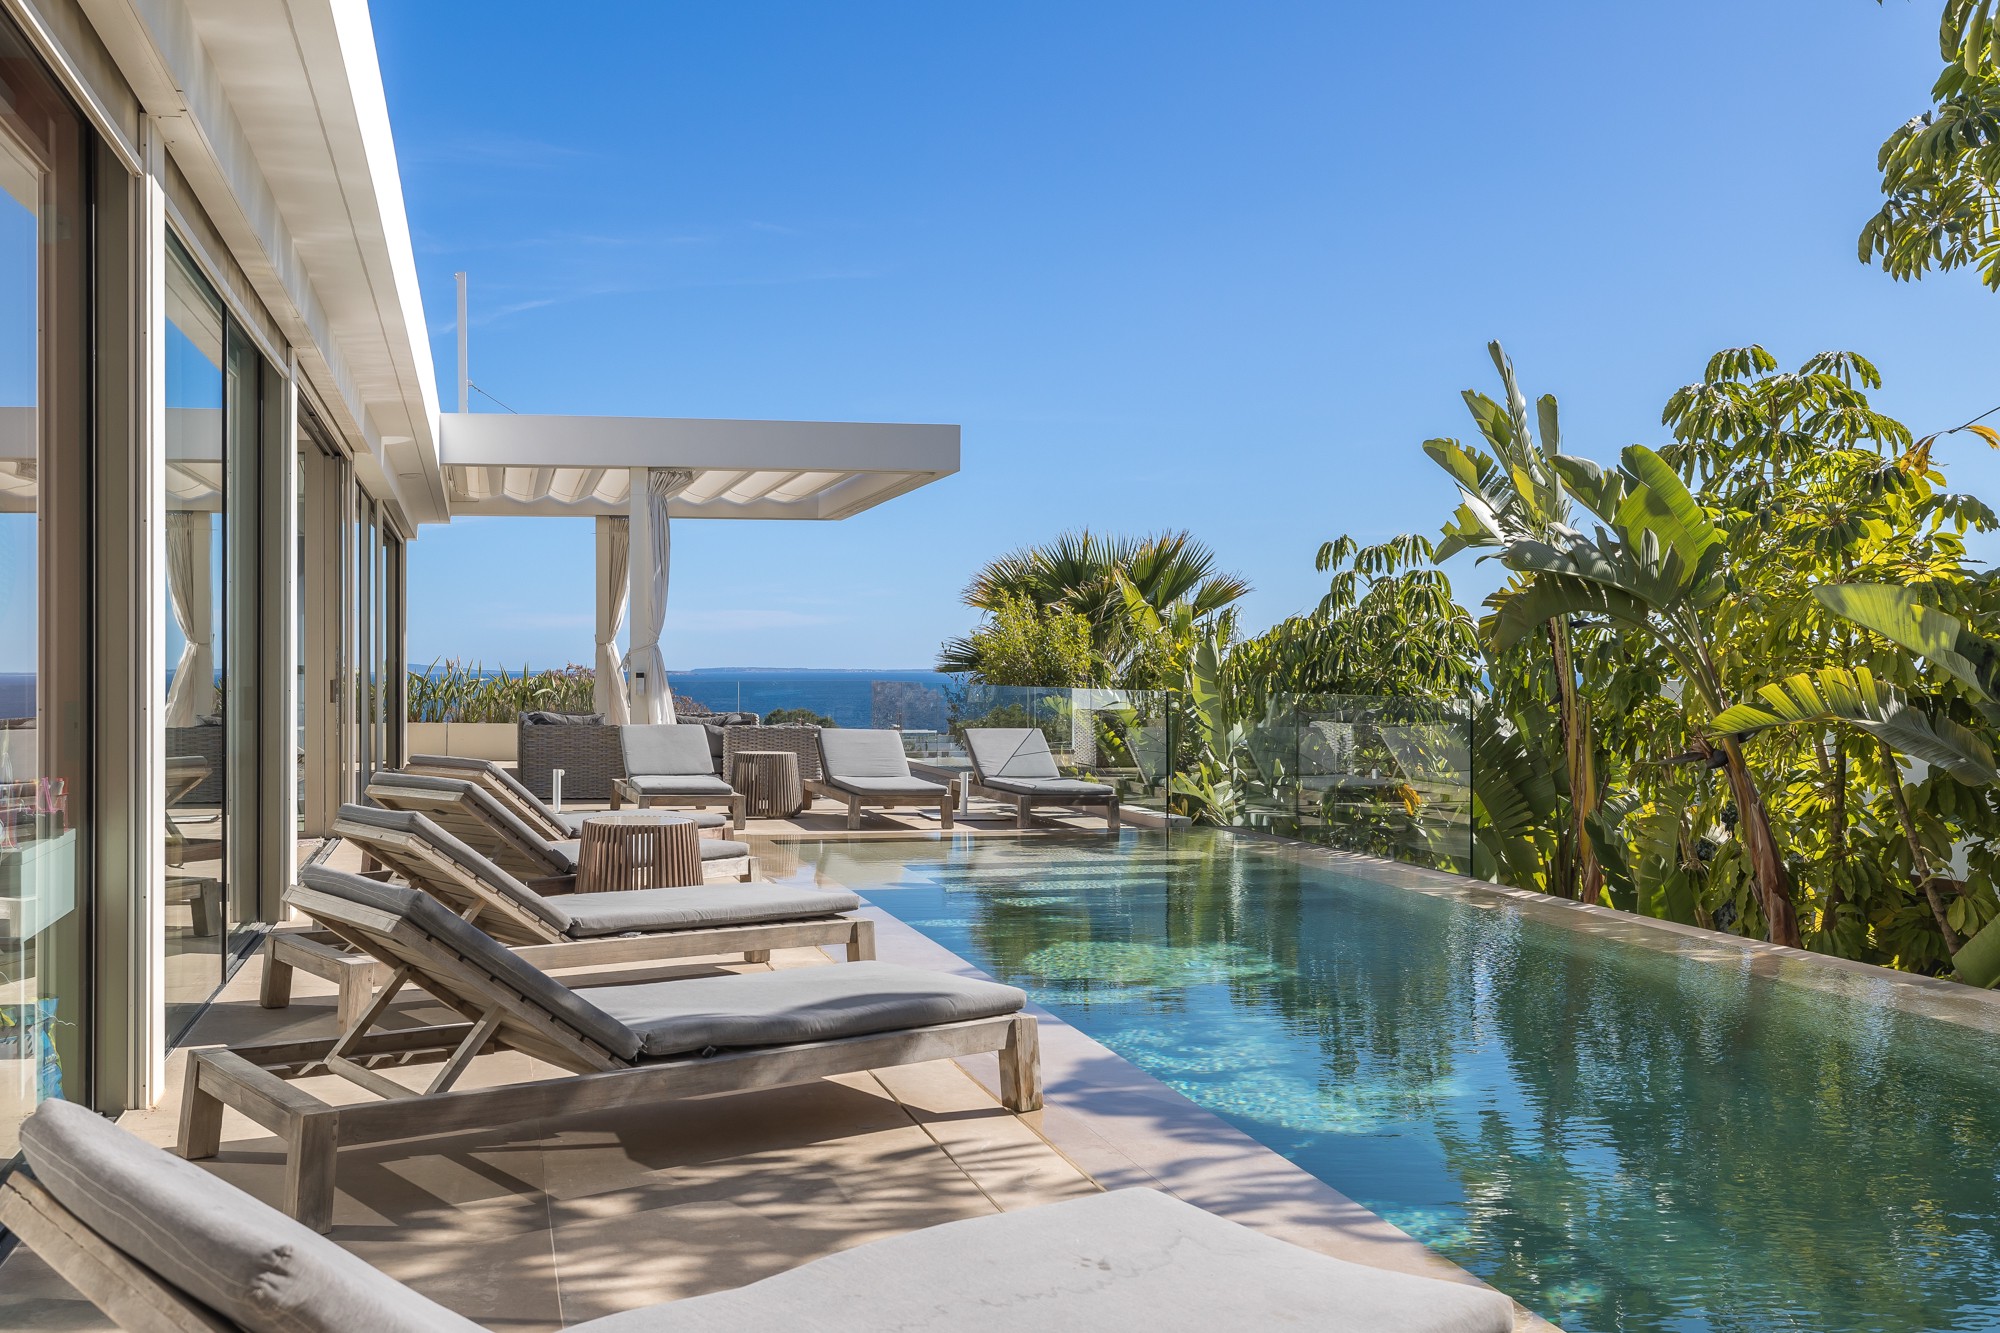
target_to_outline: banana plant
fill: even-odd
[[[1880,584],[1839,584],[1816,587],[1813,594],[1828,610],[1895,643],[1949,675],[1961,685],[1975,710],[1987,725],[2000,728],[2000,643],[1978,634],[1953,615],[1925,603],[1910,588]],[[1988,786],[2000,782],[1990,747],[1979,735],[1945,717],[1928,715],[1906,705],[1892,734],[1876,730],[1877,739],[1895,751],[1944,768],[1969,785]],[[1923,888],[1962,980],[1987,988],[2000,983],[2000,918],[1994,918],[1962,944],[1950,923],[1936,886],[1937,875],[1925,858],[1918,861]],[[1836,701],[1844,707],[1833,716],[1857,726],[1863,724],[1851,715],[1867,701],[1852,696]],[[1919,852],[1900,785],[1894,793],[1915,855]]]
[[[1713,718],[1731,705],[1710,626],[1711,614],[1726,594],[1727,539],[1675,472],[1656,452],[1635,444],[1622,452],[1620,469],[1610,472],[1585,459],[1559,455],[1552,461],[1567,490],[1601,521],[1592,538],[1573,532],[1558,545],[1538,540],[1512,540],[1501,553],[1502,562],[1522,578],[1487,601],[1493,612],[1481,625],[1496,650],[1505,650],[1554,619],[1593,615],[1627,631],[1651,635],[1676,665],[1688,686],[1687,698]],[[1723,735],[1706,745],[1725,767],[1740,820],[1739,831],[1770,941],[1795,946],[1802,944],[1787,870],[1774,838],[1765,801],[1733,735]]]
[[[1529,425],[1527,404],[1510,359],[1496,340],[1487,349],[1501,377],[1505,405],[1471,389],[1462,396],[1491,454],[1444,436],[1426,441],[1422,448],[1460,486],[1461,502],[1433,555],[1439,561],[1468,548],[1497,553],[1513,543],[1527,541],[1560,544],[1569,536],[1570,503],[1558,471],[1561,442],[1558,406],[1555,395],[1544,395],[1535,402],[1539,435]],[[1555,886],[1566,896],[1596,902],[1602,888],[1603,874],[1588,829],[1598,804],[1598,784],[1587,710],[1578,692],[1571,631],[1566,617],[1552,616],[1543,623],[1556,686],[1558,719],[1570,797],[1570,840],[1574,854],[1567,859],[1569,883]]]

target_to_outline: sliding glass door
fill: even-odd
[[[0,1160],[15,1153],[19,1121],[43,1098],[86,1099],[89,765],[91,741],[89,455],[90,139],[81,118],[42,69],[15,29],[0,16]]]

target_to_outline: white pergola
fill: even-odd
[[[659,640],[665,614],[670,558],[669,524],[672,518],[841,520],[959,470],[959,427],[938,425],[452,413],[440,416],[439,460],[452,515],[593,517],[597,520],[596,633],[597,708],[615,722],[675,720]],[[632,622],[630,650],[621,662],[614,643],[629,606]]]

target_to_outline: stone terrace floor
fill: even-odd
[[[624,1309],[741,1285],[848,1247],[958,1218],[1036,1206],[1107,1188],[1147,1184],[1311,1248],[1379,1266],[1472,1280],[1439,1257],[1051,1016],[1042,1015],[1048,1110],[1014,1118],[996,1103],[994,1058],[939,1062],[774,1089],[343,1151],[333,1239],[385,1271],[490,1329],[550,1330]],[[194,1028],[193,1046],[333,1035],[332,986],[299,972],[290,1010],[266,1011],[257,1005],[261,958],[247,959]],[[18,1249],[0,1267],[0,1329],[100,1330],[112,1326],[28,1252]],[[230,1111],[213,1171],[268,1202],[279,1193],[277,1141]],[[826,808],[788,821],[755,821],[746,833],[772,878],[799,867],[784,839],[846,837],[843,815]],[[884,960],[970,971],[967,964],[877,911]],[[183,1054],[173,1054],[163,1104],[121,1122],[163,1147],[174,1139]],[[477,1058],[466,1086],[557,1073],[512,1052]],[[865,839],[937,832],[935,814],[902,810],[864,824]],[[1011,817],[989,807],[959,825],[962,836],[1016,836]],[[817,949],[778,952],[770,967],[833,965]],[[300,1084],[330,1101],[365,1096],[335,1078]],[[444,1016],[420,996],[398,1003],[411,1018]],[[1100,819],[1044,821],[1042,828],[1103,829]],[[1520,1329],[1549,1327],[1522,1311]]]

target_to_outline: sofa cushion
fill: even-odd
[[[699,840],[700,859],[704,862],[746,857],[752,853],[748,844],[739,841],[724,839],[704,839]]]
[[[646,1056],[663,1057],[706,1050],[786,1045],[956,1022],[1017,1012],[1025,1003],[1025,993],[1009,985],[869,961],[831,966],[580,988],[576,994],[633,1030]]]
[[[884,729],[822,728],[817,735],[823,771],[828,777],[855,778],[911,778],[900,732]]]
[[[618,731],[625,772],[635,778],[660,775],[713,775],[714,767],[706,729],[702,725],[651,724],[622,726]]]
[[[856,910],[861,904],[854,894],[758,884],[754,885],[696,886],[571,895],[567,900],[571,922],[568,934],[578,939],[632,932],[651,932],[810,919]]]
[[[570,1333],[717,1333],[769,1327],[809,1327],[820,1333],[872,1333],[883,1328],[913,1333],[998,1333],[1025,1328],[1056,1332],[1144,1329],[1152,1333],[1201,1333],[1221,1329],[1310,1329],[1325,1333],[1508,1333],[1515,1323],[1512,1303],[1491,1288],[1365,1267],[1308,1251],[1152,1190],[1129,1189],[1033,1208],[966,1219],[851,1248],[743,1287],[603,1317],[570,1327]]]
[[[301,871],[301,882],[307,887],[352,904],[400,917],[508,989],[553,1015],[585,1037],[626,1060],[638,1057],[640,1040],[621,1023],[582,997],[582,993],[559,983],[427,895],[399,886],[386,884],[319,865],[309,865]],[[441,983],[418,970],[414,983],[436,995]],[[374,940],[364,946],[381,961],[399,964],[406,960],[378,951]],[[486,1001],[482,995],[474,1000],[483,1008]]]
[[[541,710],[532,710],[519,715],[519,722],[531,725],[603,725],[606,720],[605,715],[600,713],[572,714]]]
[[[252,1333],[478,1333],[478,1326],[413,1291],[342,1248],[210,1173],[145,1142],[78,1105],[50,1100],[21,1125],[21,1147],[35,1176],[55,1199],[105,1239],[168,1283]]]
[[[998,778],[1036,779],[1058,779],[1060,773],[1043,732],[1037,728],[966,728],[964,734],[967,749],[982,780]]]

